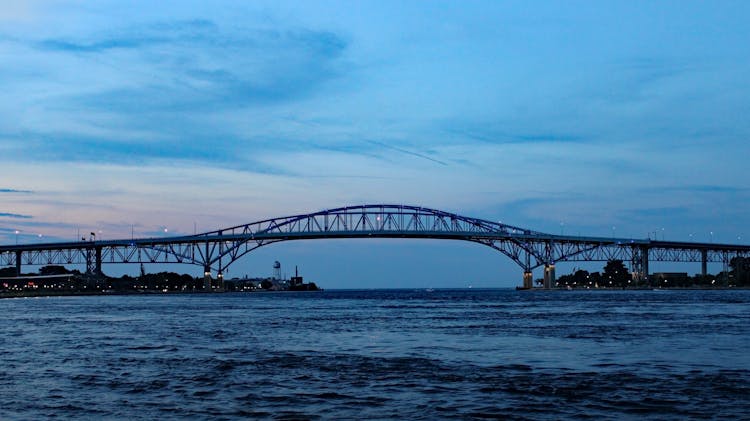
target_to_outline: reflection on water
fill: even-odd
[[[709,417],[750,418],[750,291],[519,292],[504,290],[440,290],[432,291],[328,291],[320,293],[240,294],[147,296],[69,297],[0,300],[5,320],[0,333],[3,367],[0,371],[0,419],[36,419],[46,417],[103,418],[408,418],[413,419],[458,418],[578,419],[582,417],[677,419]]]

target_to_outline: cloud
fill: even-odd
[[[63,98],[67,106],[139,115],[156,112],[212,111],[220,109],[262,105],[304,98],[314,93],[323,84],[339,75],[340,59],[349,45],[342,36],[331,32],[302,29],[258,29],[226,30],[207,19],[140,26],[121,29],[114,34],[83,36],[89,40],[48,39],[31,43],[34,47],[46,53],[54,52],[73,55],[85,65],[96,69],[111,56],[112,60],[121,60],[125,54],[129,61],[120,69],[100,69],[116,74],[115,83],[108,81],[95,92]]]
[[[544,131],[523,129],[519,123],[512,123],[503,128],[496,123],[484,121],[462,121],[453,119],[442,123],[443,131],[455,140],[471,143],[476,141],[493,144],[521,144],[544,143],[561,143],[566,144],[585,143],[588,139],[580,134],[564,133],[549,129]]]
[[[70,53],[100,53],[118,49],[139,49],[152,47],[164,44],[192,41],[210,41],[217,31],[217,26],[210,20],[194,20],[155,24],[131,28],[115,34],[100,35],[98,40],[96,36],[89,36],[89,40],[76,40],[60,38],[45,39],[31,44],[40,50]]]
[[[684,206],[666,206],[664,207],[655,207],[635,209],[629,209],[621,212],[621,214],[627,218],[633,218],[637,220],[659,218],[684,218],[690,214],[691,214],[691,209]]]
[[[257,158],[264,152],[319,149],[324,150],[336,142],[329,139],[313,142],[301,128],[279,130],[279,114],[274,107],[308,101],[331,83],[344,77],[350,68],[344,57],[350,46],[344,35],[329,31],[287,26],[238,28],[200,19],[135,25],[123,25],[103,32],[48,36],[37,39],[17,34],[4,38],[4,42],[13,44],[21,60],[15,65],[0,71],[0,86],[13,87],[24,104],[0,103],[0,109],[25,110],[16,118],[10,117],[0,124],[0,139],[13,155],[35,161],[112,162],[139,165],[145,160],[176,160],[175,164],[214,163],[245,171],[294,177],[298,172],[272,165]],[[26,88],[38,92],[33,97],[25,94]],[[26,73],[30,67],[36,70],[33,79]]]
[[[447,163],[437,159],[431,157],[421,153],[411,151],[400,147],[392,146],[382,142],[369,140],[365,142],[381,147],[423,159],[446,166]]]
[[[0,212],[0,217],[14,218],[17,219],[30,219],[33,217],[29,215],[18,214],[14,213]]]
[[[660,193],[673,192],[680,193],[684,192],[689,193],[742,193],[750,191],[750,188],[722,185],[688,185],[684,186],[673,186],[651,187],[640,189],[644,193]]]
[[[32,193],[32,191],[30,190],[24,190],[8,188],[0,188],[0,193],[22,193],[26,194],[28,193]]]

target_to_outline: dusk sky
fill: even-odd
[[[552,1],[348,2],[38,1],[4,0],[0,15],[0,243],[72,240],[80,233],[98,232],[103,239],[143,237],[193,233],[267,218],[358,204],[392,203],[424,206],[553,233],[703,241],[750,243],[750,177],[746,171],[750,147],[750,1]],[[280,260],[289,274],[298,264],[305,278],[327,288],[390,287],[506,287],[519,284],[522,270],[500,253],[476,244],[434,240],[341,240],[282,243],[263,248],[231,266],[227,276],[271,276],[273,260]],[[137,271],[137,265],[105,265],[104,271],[113,275]],[[168,269],[199,274],[201,267],[184,265]],[[557,275],[569,273],[577,264],[560,264]],[[678,265],[674,269],[694,273],[698,266]]]

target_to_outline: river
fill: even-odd
[[[750,290],[697,291],[527,291],[466,289],[462,290],[380,290],[303,293],[260,293],[102,296],[0,299],[3,322],[0,331],[0,419],[82,418],[87,419],[396,419],[584,419],[692,419],[715,418],[750,419]]]

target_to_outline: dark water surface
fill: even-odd
[[[0,419],[80,418],[89,419],[237,419],[245,418],[380,419],[500,418],[505,419],[750,419],[750,291],[521,292],[500,290],[381,291],[302,293],[65,297],[0,300],[3,321],[0,330]]]

